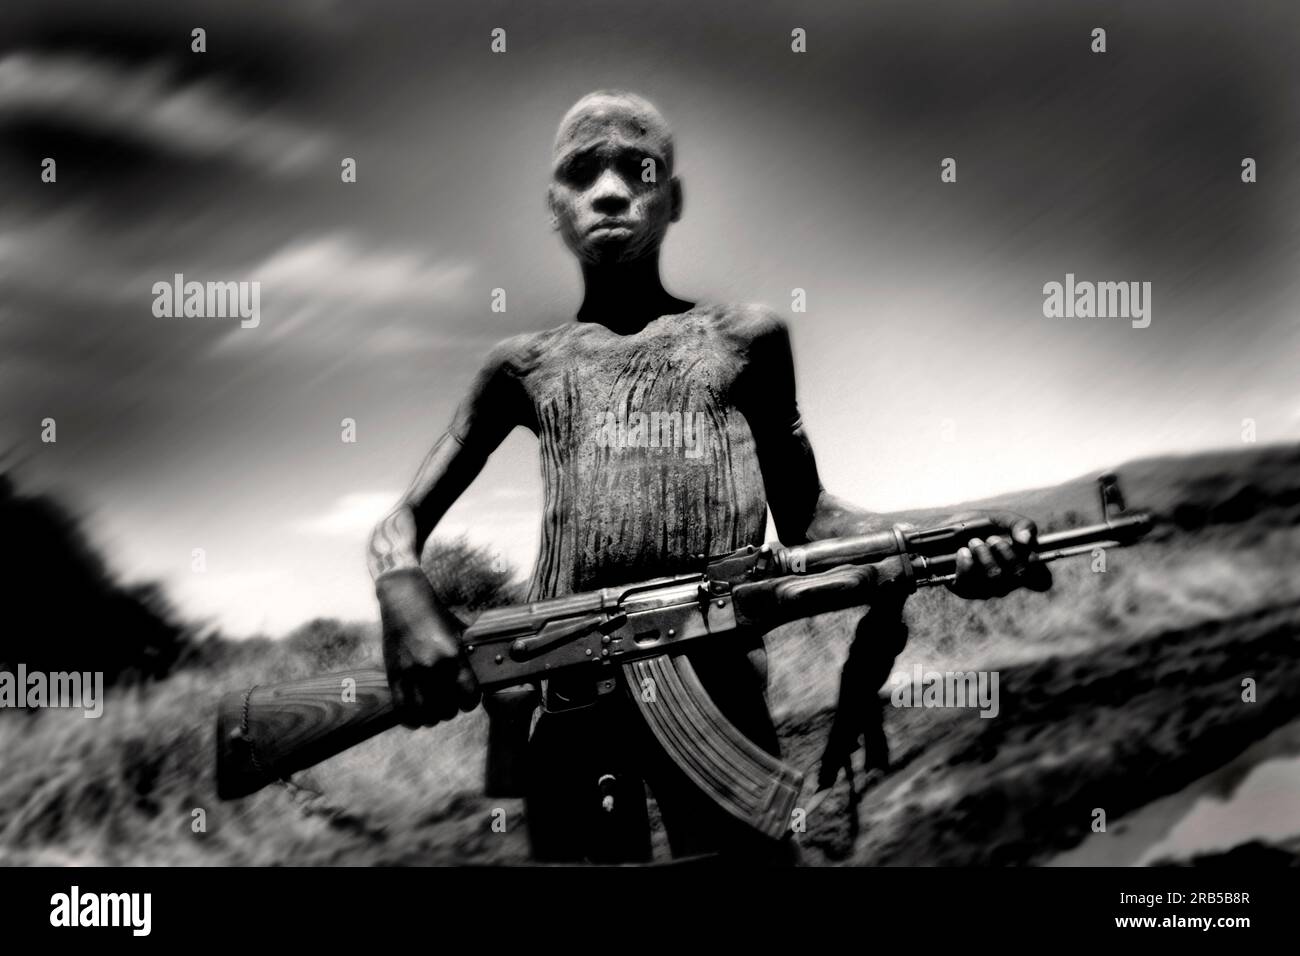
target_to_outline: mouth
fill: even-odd
[[[630,235],[632,231],[631,225],[624,220],[607,219],[599,221],[588,230],[588,236],[603,235]]]

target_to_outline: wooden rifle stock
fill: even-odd
[[[246,796],[279,779],[316,764],[398,724],[386,673],[380,668],[366,668],[272,685],[257,685],[244,692],[226,694],[219,703],[217,718],[217,791],[222,800]]]

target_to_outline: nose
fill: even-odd
[[[592,186],[592,206],[595,211],[606,215],[622,213],[630,206],[631,194],[625,182],[613,169],[606,169]]]

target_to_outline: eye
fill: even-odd
[[[565,181],[576,187],[585,187],[595,180],[598,170],[598,165],[593,156],[587,155],[581,155],[573,158],[566,163],[562,170],[562,176]]]
[[[618,163],[618,172],[623,179],[637,188],[643,189],[653,187],[659,175],[658,164],[651,157],[641,154],[632,154],[621,158]]]

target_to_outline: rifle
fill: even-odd
[[[902,594],[955,580],[956,552],[974,537],[985,538],[1000,531],[982,518],[924,530],[894,529],[788,547],[773,543],[709,558],[694,572],[483,612],[461,635],[463,652],[484,692],[533,684],[560,675],[587,672],[613,689],[619,675],[659,744],[691,780],[725,810],[774,839],[785,831],[804,776],[801,772],[753,744],[728,721],[708,695],[683,651],[742,629],[761,634],[792,620],[868,604],[886,588]],[[222,697],[217,716],[217,785],[221,799],[241,798],[398,724],[384,669],[368,668],[286,683],[258,686]],[[1152,526],[1147,512],[1126,513],[1115,476],[1100,478],[1101,523],[1039,536],[1035,560],[1044,562],[1133,543]]]

